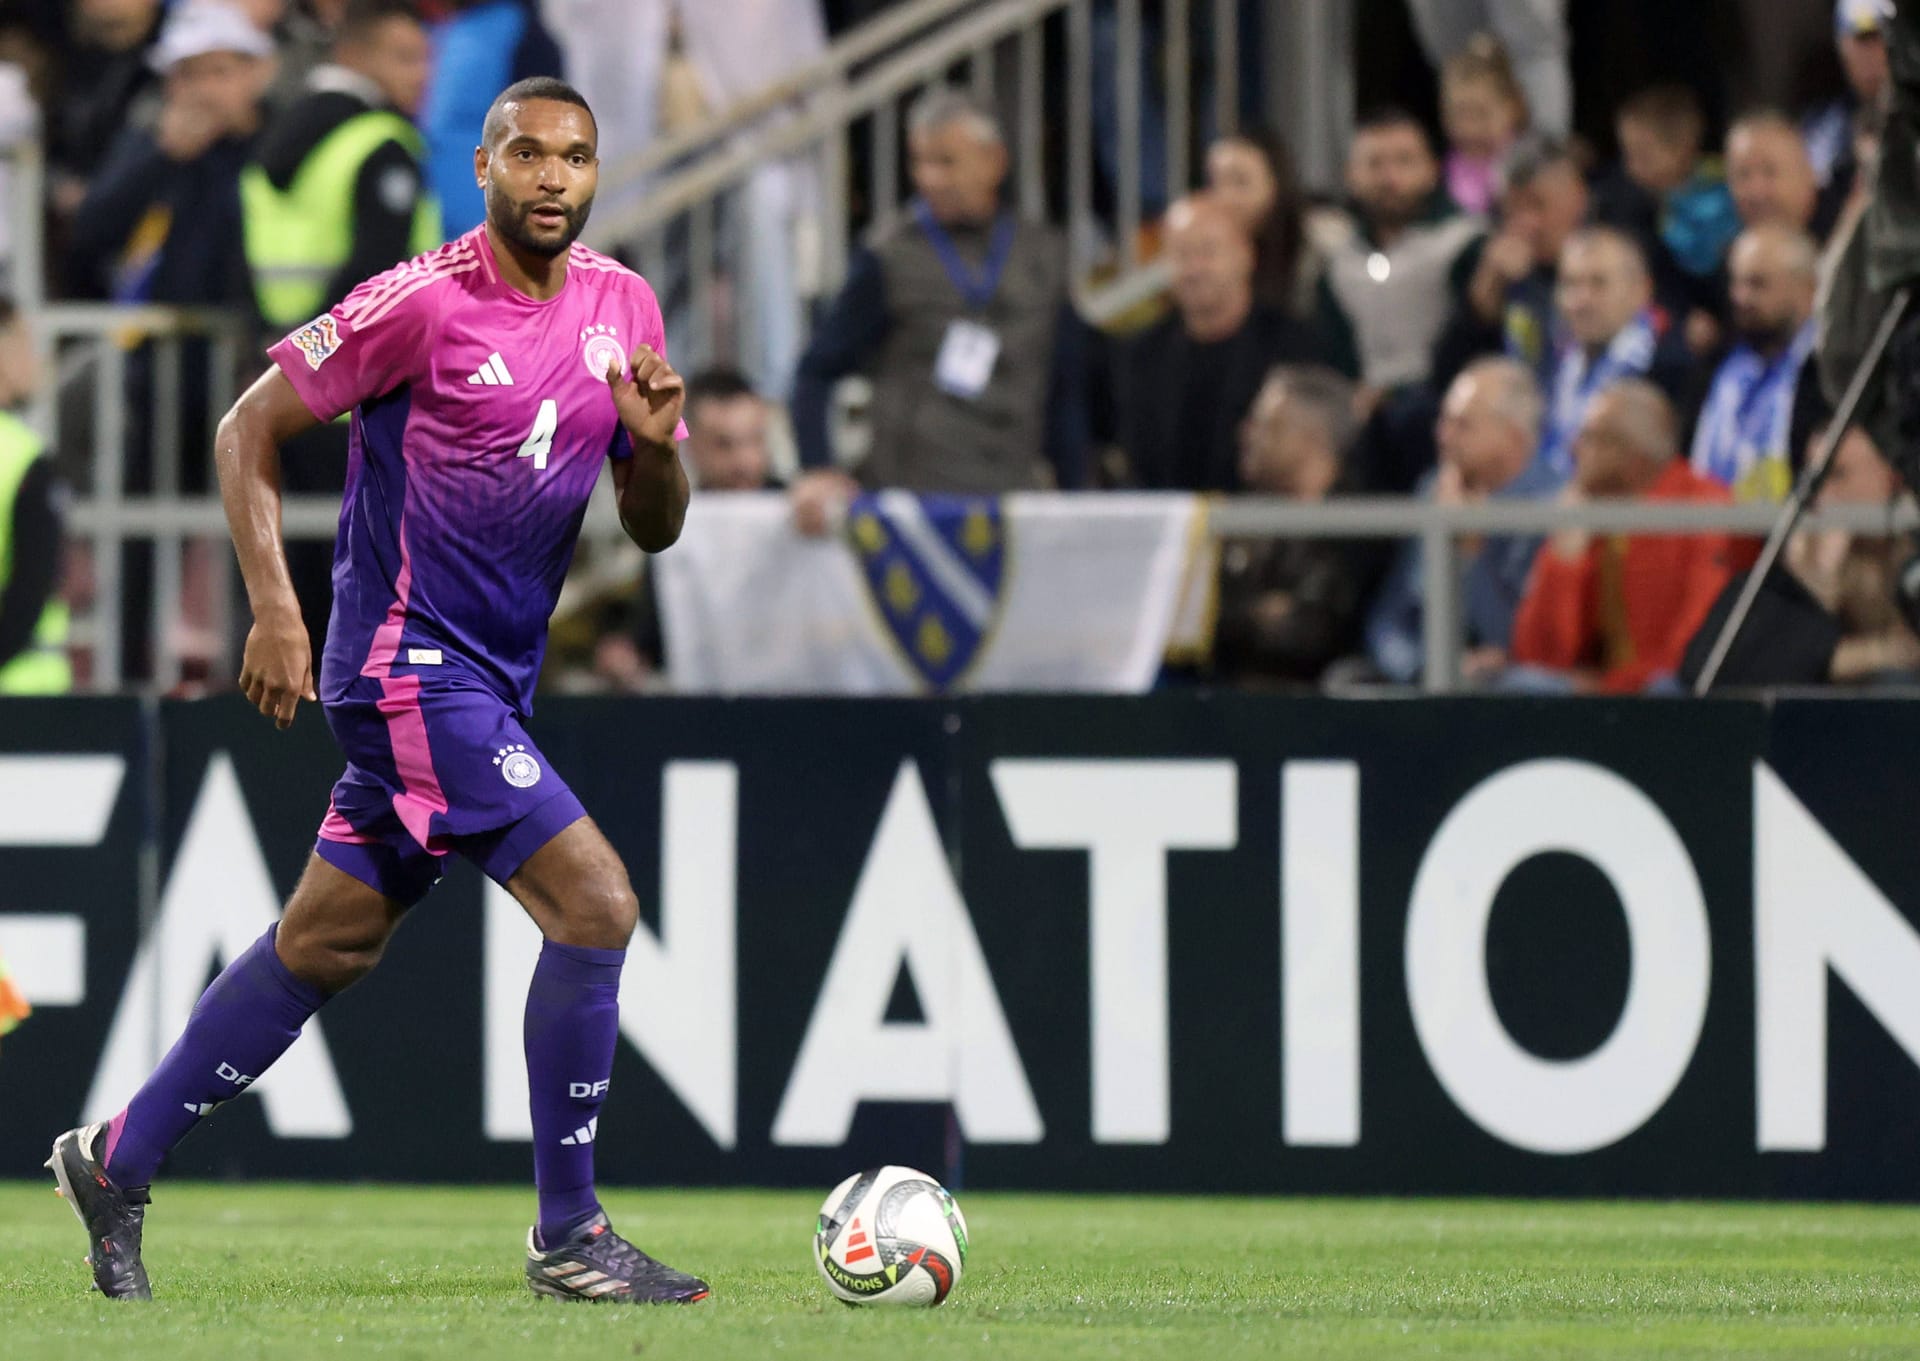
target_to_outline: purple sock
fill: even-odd
[[[327,994],[294,976],[275,953],[276,927],[272,927],[218,976],[200,997],[180,1038],[108,1130],[105,1161],[109,1175],[123,1188],[149,1185],[165,1154],[217,1105],[240,1094],[293,1044],[306,1020],[326,1001]]]
[[[625,951],[563,945],[546,940],[535,968],[526,1005],[524,1036],[529,1078],[540,1240],[547,1245],[561,1242],[600,1209],[594,1186],[593,1149],[599,1113],[608,1087],[619,1024],[618,992]]]

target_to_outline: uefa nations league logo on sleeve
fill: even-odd
[[[310,368],[317,371],[327,359],[338,350],[341,340],[336,321],[332,315],[326,313],[291,335],[292,343],[303,353]]]

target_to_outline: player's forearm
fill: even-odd
[[[279,452],[263,420],[242,405],[229,412],[217,428],[215,456],[223,503],[253,613],[256,618],[282,611],[299,612],[287,565],[281,521],[282,496]]]
[[[657,445],[635,443],[632,467],[618,504],[623,529],[640,548],[649,553],[661,552],[675,543],[680,535],[690,497],[690,487],[678,455],[675,441]]]

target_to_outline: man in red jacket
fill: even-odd
[[[1730,535],[1718,532],[1678,535],[1597,536],[1578,529],[1557,533],[1541,548],[1515,622],[1511,654],[1525,676],[1515,688],[1566,690],[1578,693],[1631,693],[1655,687],[1673,677],[1687,645],[1731,576]],[[1658,388],[1643,380],[1626,380],[1606,390],[1591,402],[1574,443],[1575,479],[1562,495],[1564,505],[1611,499],[1728,502],[1726,489],[1694,472],[1680,454],[1673,408]]]

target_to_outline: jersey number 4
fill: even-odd
[[[555,399],[543,399],[531,430],[519,450],[516,457],[523,458],[532,457],[535,471],[542,471],[547,468],[553,440],[557,430],[557,405]]]

